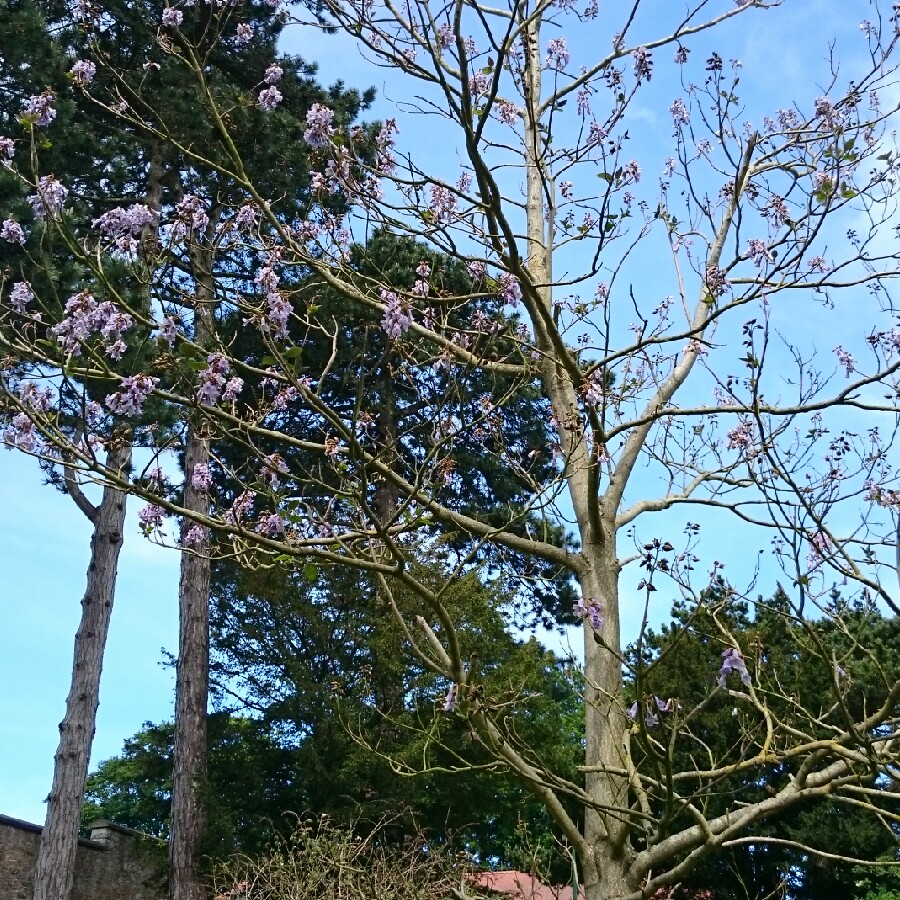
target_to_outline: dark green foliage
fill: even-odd
[[[283,833],[294,821],[284,813],[372,825],[389,815],[388,831],[398,841],[421,830],[433,841],[467,849],[485,861],[522,865],[526,852],[520,835],[526,827],[533,842],[552,840],[553,829],[541,804],[515,780],[487,767],[487,755],[468,735],[464,720],[442,711],[448,685],[403,658],[384,660],[380,655],[394,625],[374,615],[373,586],[348,569],[321,571],[314,580],[293,569],[221,571],[214,591],[213,640],[219,703],[228,703],[238,692],[257,718],[216,713],[210,719],[210,853],[219,859],[236,849],[251,853],[263,850],[273,829]],[[570,671],[535,641],[517,642],[506,634],[500,610],[503,599],[468,575],[448,601],[459,620],[469,658],[482,661],[483,694],[505,708],[510,739],[530,746],[544,761],[572,778],[581,753],[581,716],[577,686]],[[86,819],[100,815],[165,837],[171,763],[171,725],[149,726],[127,743],[121,757],[103,763],[90,778]],[[403,691],[401,707],[388,716],[381,711],[381,691],[399,678]]]

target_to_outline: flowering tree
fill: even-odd
[[[180,142],[152,93],[154,75],[123,81],[100,41],[88,45],[75,78],[95,103],[189,159],[205,177],[160,212],[159,245],[151,280],[152,314],[131,307],[110,281],[109,230],[82,228],[66,213],[66,186],[40,166],[41,147],[33,143],[34,171],[9,163],[31,187],[34,215],[91,268],[92,283],[131,319],[109,333],[83,327],[77,302],[44,333],[55,307],[45,298],[8,284],[3,290],[4,340],[8,356],[108,388],[82,443],[72,442],[50,402],[34,406],[28,384],[7,384],[8,443],[36,434],[32,452],[57,455],[146,500],[144,531],[162,539],[169,514],[182,518],[180,545],[196,552],[233,554],[249,565],[342,565],[374,576],[411,653],[447,682],[445,709],[542,800],[572,847],[587,900],[648,896],[677,883],[709,855],[738,845],[764,843],[763,822],[822,797],[879,815],[887,829],[900,820],[882,791],[896,764],[899,684],[831,591],[895,607],[895,523],[900,491],[889,457],[900,389],[900,337],[888,284],[899,268],[892,238],[897,166],[887,99],[898,13],[862,24],[868,63],[849,80],[834,69],[816,99],[745,122],[737,63],[726,63],[709,41],[773,3],[698,4],[661,16],[636,4],[622,17],[567,3],[325,3],[323,9],[373,60],[409,78],[417,109],[442,121],[461,158],[459,172],[400,154],[396,122],[383,122],[370,155],[368,136],[323,101],[310,107],[302,137],[312,153],[312,201],[298,206],[255,171],[247,117],[279,110],[279,65],[254,68],[258,81],[239,94],[218,94],[208,79],[208,40],[255,47],[250,5],[172,5],[161,13],[153,52],[191,75],[206,141]],[[464,656],[444,594],[488,549],[495,565],[522,558],[535,564],[507,569],[524,593],[538,580],[577,583],[585,650],[585,760],[577,783],[554,772],[517,737],[514,706],[486,691],[479,661]],[[702,590],[722,575],[722,551],[701,536],[728,527],[747,556],[767,549],[792,591],[772,612],[800,628],[825,673],[818,698],[794,696],[763,646],[743,644],[722,611],[749,589],[756,570],[712,600]],[[666,665],[667,655],[623,657],[621,623],[624,605],[645,603],[666,584],[709,617],[721,662],[700,701],[653,695],[651,672]],[[199,491],[210,466],[232,485],[227,499],[175,500],[147,470],[124,478],[94,451],[114,424],[136,417],[152,396],[179,410],[209,445],[209,458],[187,467],[191,489]],[[630,130],[664,56],[672,61],[671,152],[652,188],[629,150]],[[458,460],[475,442],[484,458],[519,481],[522,496],[499,517],[457,507]],[[359,261],[375,228],[422,241],[421,258],[403,282]],[[511,396],[535,390],[547,405],[555,465],[537,465],[547,447],[525,443],[508,415]],[[354,403],[333,387],[349,373],[337,365],[348,327],[372,330],[373,318],[386,341],[378,355],[353,358]],[[693,725],[708,704],[736,709],[740,738],[719,754]],[[768,779],[765,797],[710,803],[722,781],[739,773]],[[110,348],[147,333],[155,351],[126,373]],[[403,393],[389,424],[374,402],[384,364]],[[848,701],[855,665],[880,678],[879,703]],[[224,317],[266,344],[259,358],[239,354]],[[424,547],[444,558],[437,581],[415,564]],[[28,223],[7,217],[0,237],[17,243]],[[395,601],[397,588],[418,596],[418,609]],[[320,303],[320,284],[342,298],[339,305]],[[591,33],[587,57],[578,59],[580,32]],[[467,268],[465,286],[450,277],[454,263]],[[837,347],[822,354],[815,328]],[[233,443],[244,449],[239,458],[215,449]]]
[[[202,140],[203,123],[192,120],[183,71],[144,55],[154,41],[162,6],[106,3],[102,13],[88,4],[22,3],[9,15],[0,52],[9,73],[0,109],[3,137],[0,191],[9,221],[2,227],[10,263],[10,303],[18,310],[39,294],[55,324],[52,336],[67,354],[79,354],[79,341],[91,333],[105,335],[109,360],[125,371],[140,370],[141,343],[125,306],[151,315],[148,267],[155,265],[161,204],[179,202],[199,178],[214,196],[218,187],[178,153],[178,143]],[[70,896],[83,798],[97,709],[104,650],[109,626],[125,510],[123,492],[107,482],[99,505],[94,506],[81,490],[76,468],[64,454],[43,460],[52,480],[67,491],[95,526],[82,618],[76,638],[72,679],[34,881],[35,900]],[[198,895],[204,821],[201,787],[205,778],[208,642],[209,559],[205,553],[183,552],[179,595],[181,620],[176,692],[177,746],[171,853],[171,882],[174,896]],[[200,36],[200,45],[209,53],[207,77],[221,96],[253,85],[240,72],[255,55],[263,58],[262,69],[281,72],[290,95],[284,115],[263,120],[274,145],[285,138],[314,99],[328,100],[352,116],[363,98],[338,88],[326,95],[310,78],[312,69],[299,59],[272,60],[281,21],[270,7],[262,7],[252,19],[258,38],[249,55],[238,32],[233,43]],[[188,423],[172,432],[163,405],[156,404],[139,419],[129,414],[92,449],[106,454],[105,467],[126,474],[132,469],[132,443],[144,444],[148,429],[156,435],[150,442],[181,440],[189,475],[184,502],[203,511],[206,438]],[[172,140],[167,143],[85,94],[84,87],[115,72],[116,92],[153,71],[157,75],[145,98],[166,109]],[[49,212],[66,202],[70,219],[100,231],[108,257],[102,278],[107,297],[98,300],[93,265],[69,249],[66,236],[40,226]],[[70,371],[56,399],[60,421],[77,441],[92,440],[84,423],[95,418],[107,391]],[[193,244],[177,265],[193,277],[206,299],[187,324],[201,344],[212,328],[215,303],[204,275],[210,257]],[[28,135],[53,176],[41,177],[37,194],[16,177],[10,160],[29,145]],[[12,411],[6,443],[31,453],[43,444],[23,413]],[[9,379],[26,386],[30,361],[23,360]],[[105,56],[105,70],[82,54],[87,43]],[[30,208],[37,222],[28,235],[16,222]],[[49,402],[44,391],[27,389],[30,407]],[[275,182],[278,170],[260,153],[255,160]],[[302,147],[296,142],[291,168],[304,168]],[[302,196],[309,183],[307,178],[291,184],[295,196]],[[126,304],[109,301],[109,290],[130,297]],[[125,207],[114,206],[109,196],[132,198]],[[134,413],[125,397],[116,411]],[[203,216],[196,213],[191,226],[201,229]],[[130,347],[121,337],[130,330]]]

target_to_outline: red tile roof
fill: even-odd
[[[568,885],[552,887],[544,884],[528,873],[512,870],[481,872],[472,876],[473,882],[480,888],[518,900],[572,900],[572,888]]]

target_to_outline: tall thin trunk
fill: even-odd
[[[201,865],[207,822],[206,785],[208,757],[207,724],[209,684],[209,604],[211,565],[208,553],[208,539],[189,542],[184,539],[194,526],[188,518],[182,522],[182,543],[187,549],[182,551],[179,590],[179,647],[176,671],[176,700],[174,738],[174,760],[169,849],[169,900],[201,900],[206,896]],[[191,255],[198,291],[195,313],[195,339],[201,346],[209,343],[213,335],[214,294],[212,287],[210,254],[195,245]],[[194,487],[193,476],[196,468],[209,463],[209,442],[194,422],[189,422],[186,441],[184,506],[188,511],[205,512],[209,507],[205,490]]]
[[[375,598],[376,634],[373,661],[377,711],[386,717],[387,733],[396,736],[396,729],[391,721],[402,713],[404,692],[403,674],[396,662],[402,658],[404,639],[394,620],[389,598],[383,589],[378,588]],[[397,403],[392,372],[386,364],[378,376],[380,406],[376,439],[385,463],[391,466],[397,459]],[[384,478],[377,486],[373,500],[373,509],[379,525],[386,527],[390,525],[398,510],[400,498],[397,486]]]
[[[209,671],[209,617],[210,561],[202,545],[193,552],[182,551],[179,591],[179,646],[176,674],[176,694],[174,764],[169,847],[169,895],[172,900],[201,900],[205,895],[201,874],[201,860],[207,820],[204,795],[207,769],[207,718]],[[200,511],[205,509],[207,501],[204,493],[192,487],[191,476],[197,465],[208,463],[210,445],[191,427],[188,434],[185,461],[185,508]],[[182,524],[182,539],[192,526],[189,520]]]
[[[125,495],[107,484],[97,507],[90,503],[70,476],[67,480],[73,499],[94,525],[86,588],[82,603],[82,613],[75,639],[72,678],[64,717],[59,727],[60,741],[55,757],[54,771],[45,824],[41,837],[35,871],[33,900],[66,900],[72,892],[82,806],[99,702],[99,691],[103,662],[115,592],[118,561],[123,541],[126,508]],[[108,448],[106,464],[113,472],[123,473],[130,467],[133,452],[127,439]]]

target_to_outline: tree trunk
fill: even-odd
[[[208,756],[207,725],[209,682],[209,601],[211,573],[208,535],[198,542],[185,540],[194,525],[187,517],[181,524],[182,551],[179,590],[179,647],[176,671],[176,705],[174,729],[174,760],[169,849],[169,900],[202,900],[206,893],[200,870],[207,823],[206,784]],[[215,301],[211,275],[212,261],[211,252],[194,243],[190,252],[198,293],[194,312],[195,340],[202,346],[208,345],[214,333],[213,313]],[[205,488],[195,488],[193,476],[196,468],[209,462],[209,443],[198,422],[188,422],[184,467],[184,508],[190,511],[207,512],[209,503]]]
[[[82,613],[75,639],[72,677],[64,718],[60,725],[60,742],[55,756],[54,771],[45,824],[41,836],[35,872],[33,900],[68,900],[72,890],[82,807],[99,701],[99,686],[115,591],[118,561],[122,545],[126,507],[125,495],[107,484],[96,508],[83,496],[74,481],[69,479],[70,493],[94,525],[86,588],[82,603]],[[126,441],[120,446],[112,446],[107,453],[107,467],[116,472],[124,472],[130,467],[132,452],[131,444]]]
[[[207,720],[209,665],[209,613],[210,563],[205,542],[193,552],[182,551],[179,591],[179,648],[177,661],[174,762],[169,850],[169,895],[172,900],[201,900],[205,895],[200,869],[206,822],[206,805],[204,795],[207,767]],[[192,486],[192,473],[197,465],[209,463],[209,444],[191,428],[188,433],[185,463],[185,507],[190,510],[206,510],[206,494]],[[182,541],[192,525],[188,519],[182,525]]]

